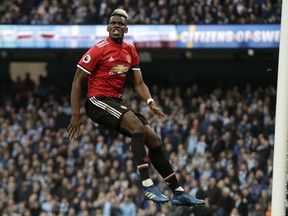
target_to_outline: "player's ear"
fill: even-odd
[[[108,24],[107,29],[108,33],[109,32],[109,28],[110,29]]]
[[[127,33],[128,31],[128,27],[125,27],[125,28],[124,32]]]

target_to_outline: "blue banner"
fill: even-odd
[[[129,25],[128,32],[125,37],[126,42],[133,44],[138,48],[183,48],[188,49],[217,48],[278,48],[280,39],[280,25]],[[0,48],[44,48],[49,49],[66,48],[70,49],[83,48],[89,48],[102,39],[106,38],[108,34],[106,25],[16,25],[0,25]]]
[[[177,47],[180,48],[278,48],[280,40],[280,25],[185,25],[183,26],[177,26]]]

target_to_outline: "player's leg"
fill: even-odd
[[[131,135],[131,148],[135,161],[137,164],[137,168],[140,174],[140,175],[144,189],[144,195],[147,200],[151,200],[157,203],[164,203],[169,201],[169,199],[161,193],[153,183],[149,175],[149,168],[148,159],[145,148],[145,140],[144,127],[142,123],[133,112],[129,111],[122,115],[119,126],[119,131],[125,132]]]
[[[179,206],[200,206],[205,205],[205,201],[203,200],[196,199],[187,194],[184,190],[180,185],[178,181],[167,156],[163,145],[161,139],[152,129],[149,125],[144,125],[145,137],[145,143],[149,150],[149,155],[151,162],[156,170],[158,171],[173,192],[172,204]]]
[[[138,168],[144,189],[145,193],[145,198],[151,200],[155,202],[160,203],[168,202],[169,200],[167,197],[160,193],[158,189],[154,185],[149,175],[147,156],[145,151],[144,134],[143,123],[136,117],[134,113],[130,111],[127,107],[120,103],[120,101],[116,99],[107,97],[91,97],[86,101],[85,106],[86,112],[89,117],[95,122],[102,126],[115,129],[124,134],[131,137],[131,147],[134,158]],[[149,190],[147,193],[147,187]]]

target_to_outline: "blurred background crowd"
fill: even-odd
[[[205,84],[195,82],[185,86],[154,85],[149,88],[157,104],[168,115],[163,122],[151,113],[145,102],[141,102],[130,87],[125,89],[123,99],[126,104],[144,115],[162,139],[171,162],[182,185],[192,195],[206,200],[206,207],[199,209],[175,208],[168,204],[159,206],[143,200],[141,187],[130,149],[130,139],[113,131],[107,130],[92,122],[82,109],[84,126],[78,139],[72,140],[67,139],[66,129],[71,115],[69,90],[61,88],[67,87],[67,80],[62,80],[62,85],[57,86],[44,77],[40,77],[39,83],[35,83],[27,72],[25,79],[8,80],[0,85],[0,216],[123,216],[176,216],[181,215],[230,216],[271,216],[272,169],[274,138],[276,87],[272,85],[261,86],[251,85],[218,86],[209,89]],[[2,0],[0,6],[0,24],[106,24],[113,9],[120,7],[128,11],[131,24],[279,24],[281,15],[281,0],[147,0]],[[151,167],[151,176],[162,192],[171,197],[171,192],[157,172]],[[83,92],[83,103],[86,96]]]
[[[182,185],[192,195],[206,200],[207,205],[202,209],[176,208],[168,204],[159,206],[143,200],[141,187],[130,149],[130,138],[100,127],[87,118],[83,109],[83,120],[85,124],[78,139],[69,140],[65,131],[71,115],[69,101],[69,94],[64,94],[60,87],[56,88],[42,77],[40,84],[35,84],[27,73],[24,79],[19,78],[15,81],[8,81],[1,86],[0,113],[0,216],[20,215],[47,216],[51,215],[88,216],[102,215],[107,216],[133,215],[150,216],[202,215],[209,216],[271,216],[271,200],[274,123],[276,91],[274,86],[255,87],[248,84],[241,88],[237,85],[225,88],[201,89],[201,83],[193,83],[187,86],[165,86],[161,87],[151,86],[151,92],[158,105],[168,116],[162,121],[153,116],[146,104],[138,99],[133,90],[126,87],[123,98],[124,102],[147,117],[151,125],[162,138],[170,160]],[[152,166],[151,175],[156,185],[168,196],[172,195],[164,181]]]
[[[193,1],[189,0],[152,0],[148,1],[142,0],[2,0],[0,6],[0,24],[107,24],[110,16],[113,10],[118,7],[127,10],[130,17],[130,24],[279,24],[281,19],[281,0],[197,0]]]

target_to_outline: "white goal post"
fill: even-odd
[[[278,69],[277,92],[276,106],[275,129],[274,155],[273,166],[273,173],[272,196],[272,216],[284,216],[285,214],[286,185],[286,165],[287,145],[288,123],[288,0],[282,0],[282,11],[281,18],[279,54]]]

